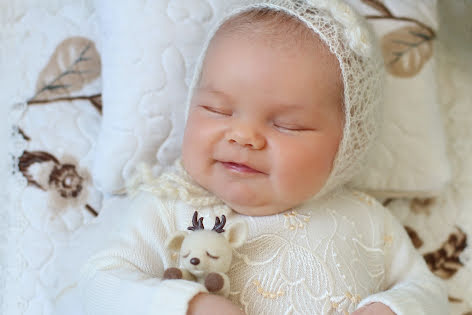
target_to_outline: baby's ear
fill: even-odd
[[[233,248],[237,248],[243,245],[247,238],[248,232],[248,228],[246,222],[242,221],[239,221],[234,223],[227,229],[226,230],[225,235],[228,241]]]
[[[166,244],[165,244],[167,248],[174,252],[179,252],[183,241],[187,235],[187,232],[182,231],[178,231],[174,233],[166,240]]]

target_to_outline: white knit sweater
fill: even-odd
[[[177,230],[186,230],[196,209],[206,222],[214,222],[216,216],[226,214],[228,225],[237,218],[247,221],[249,232],[247,243],[234,251],[232,266],[228,274],[231,282],[230,300],[242,307],[247,314],[348,314],[362,306],[376,301],[384,303],[399,315],[448,314],[446,291],[442,283],[429,272],[423,259],[412,246],[406,232],[396,219],[376,200],[360,192],[348,191],[337,192],[321,200],[311,201],[278,215],[259,217],[242,216],[234,212],[204,189],[192,183],[186,174],[174,174],[140,186],[140,191],[134,199],[125,229],[121,232],[114,246],[92,257],[82,270],[81,285],[87,314],[114,314],[186,314],[189,301],[198,293],[207,291],[201,284],[183,280],[160,280],[167,267],[178,266],[177,258],[169,253],[164,244],[168,235]]]

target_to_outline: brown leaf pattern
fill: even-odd
[[[46,187],[42,187],[33,177],[28,170],[30,166],[36,163],[52,162],[55,164],[59,164],[59,161],[52,155],[46,152],[42,151],[36,151],[32,152],[28,151],[25,151],[19,159],[19,164],[18,162],[19,169],[28,182],[28,184],[35,186],[43,190],[46,190]]]
[[[460,303],[464,301],[461,299],[450,296],[448,296],[448,298],[449,302],[454,303]]]
[[[410,201],[410,208],[413,213],[430,215],[432,206],[434,206],[436,202],[436,198],[415,198]]]
[[[425,253],[423,257],[429,268],[436,276],[446,280],[451,279],[465,264],[468,258],[466,257],[461,257],[463,252],[468,248],[467,239],[467,234],[456,226],[456,231],[450,234],[447,240],[443,242],[437,250]],[[433,207],[439,203],[437,197],[431,198],[419,198],[403,199],[412,214],[419,215],[430,215]],[[414,247],[417,249],[421,248],[425,243],[414,228],[405,224],[404,227]],[[391,208],[390,210],[395,210],[395,205],[392,209],[390,206],[397,201],[401,201],[402,198],[391,197],[381,200],[384,206]],[[447,296],[450,303],[459,304],[465,303],[462,297]],[[472,312],[466,312],[461,315],[472,315]],[[463,258],[462,262],[460,258]]]
[[[22,136],[24,140],[29,141],[32,139],[20,128],[18,128],[18,133]]]
[[[433,47],[432,42],[436,37],[436,32],[429,26],[414,18],[403,16],[397,16],[384,4],[379,0],[359,0],[379,12],[379,15],[366,15],[365,18],[369,20],[389,20],[407,22],[413,24],[395,30],[383,36],[381,40],[381,44],[385,65],[388,72],[394,76],[405,78],[414,76],[421,71],[424,65],[431,57],[433,53]]]
[[[416,249],[420,248],[424,243],[422,239],[418,236],[417,232],[412,228],[408,226],[404,226],[405,229],[411,240],[413,244]]]
[[[63,96],[70,95],[71,92],[79,90],[86,84],[91,82],[100,76],[101,70],[101,62],[100,57],[94,43],[90,40],[82,37],[72,37],[65,40],[58,45],[45,68],[41,71],[37,83],[35,96],[31,99],[35,100],[42,99],[50,99]]]
[[[451,234],[446,242],[437,250],[423,255],[426,262],[432,272],[443,279],[450,279],[463,265],[459,258],[460,254],[463,252],[467,245],[467,236],[461,229],[457,228],[457,232]]]
[[[414,76],[421,71],[424,65],[433,55],[433,46],[432,41],[435,37],[426,29],[417,25],[413,26],[406,26],[389,33],[384,36],[381,41],[381,46],[386,68],[389,73],[395,76],[405,78]]]
[[[100,94],[91,98],[90,101],[94,107],[98,110],[101,115],[102,113],[103,106],[102,103],[102,95]]]
[[[382,15],[383,16],[392,16],[392,14],[390,11],[384,4],[377,0],[360,0],[364,3],[380,12]]]
[[[92,106],[94,106],[97,111],[98,111],[101,116],[102,112],[102,98],[101,94],[94,94],[96,95],[84,96],[62,97],[55,98],[50,100],[31,100],[27,101],[28,105],[42,105],[49,104],[57,102],[68,102],[82,100],[86,100],[90,102]]]

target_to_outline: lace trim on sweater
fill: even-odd
[[[227,214],[231,212],[231,208],[222,202],[222,200],[212,194],[204,188],[196,183],[189,175],[184,168],[180,159],[178,159],[170,170],[166,171],[158,177],[154,177],[151,169],[148,165],[142,164],[138,166],[135,174],[126,184],[128,193],[133,196],[142,191],[149,192],[161,198],[174,198],[185,202],[195,207],[216,207],[221,208],[222,213]]]

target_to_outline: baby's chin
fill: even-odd
[[[266,203],[268,204],[261,204],[257,205],[245,204],[237,203],[223,200],[231,209],[237,213],[242,215],[253,216],[266,216],[278,214],[287,211],[292,207],[288,206],[281,205]]]
[[[294,207],[303,203],[303,200],[290,200],[287,198],[283,198],[275,199],[270,197],[277,194],[273,192],[265,193],[262,188],[259,193],[254,193],[253,189],[248,189],[248,187],[235,187],[227,186],[220,190],[221,185],[211,185],[207,189],[214,194],[237,213],[250,216],[265,216],[278,214],[290,210]]]
[[[218,190],[213,192],[215,195],[236,212],[243,215],[254,216],[265,216],[279,214],[293,209],[310,200],[314,197],[315,193],[303,196],[295,196],[298,198],[290,198],[290,196],[274,192],[263,194],[264,193],[256,194],[252,194],[252,190],[236,189],[231,191],[231,187],[224,187],[227,189]],[[280,198],[270,198],[276,194]],[[209,190],[211,192],[211,186]]]

